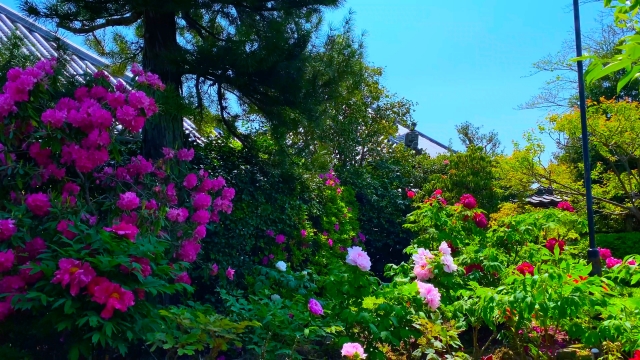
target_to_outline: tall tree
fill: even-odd
[[[183,93],[186,85],[195,87],[197,92],[207,88],[215,92],[221,112],[221,119],[226,128],[238,137],[242,136],[233,120],[224,117],[226,95],[231,94],[243,105],[254,107],[280,135],[300,121],[317,119],[316,105],[332,93],[325,88],[334,80],[316,78],[315,82],[307,81],[315,76],[308,67],[314,48],[314,35],[318,32],[323,8],[338,6],[341,0],[177,0],[155,1],[121,0],[23,0],[22,10],[33,17],[51,20],[60,28],[79,35],[94,36],[101,30],[122,27],[137,27],[138,31],[128,37],[120,33],[122,41],[132,44],[139,42],[144,69],[159,75],[170,88]],[[182,117],[179,112],[165,111],[146,124],[143,133],[143,155],[155,158],[162,156],[161,147],[180,147],[183,139]]]
[[[501,152],[501,142],[498,137],[498,133],[496,131],[492,130],[487,133],[482,133],[481,131],[482,127],[474,125],[469,122],[465,122],[459,125],[456,125],[456,131],[461,142],[465,148],[480,147],[487,155],[494,156]]]

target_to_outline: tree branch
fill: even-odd
[[[121,26],[128,26],[132,25],[138,21],[142,18],[142,13],[132,13],[125,16],[106,19],[101,23],[95,24],[90,26],[82,27],[74,27],[70,25],[67,25],[62,22],[58,22],[57,26],[62,29],[78,35],[88,34],[108,27]]]
[[[226,106],[224,104],[224,96],[222,86],[221,84],[217,84],[217,91],[218,103],[220,110],[221,119],[223,123],[227,129],[243,146],[247,146],[246,138],[238,131],[236,126],[227,119],[225,115]]]

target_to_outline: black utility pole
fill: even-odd
[[[582,141],[582,145],[584,168],[584,183],[586,191],[586,198],[587,214],[589,237],[589,249],[587,253],[588,260],[592,265],[592,270],[591,274],[600,276],[602,272],[599,250],[596,246],[593,204],[589,150],[589,136],[587,127],[586,106],[586,101],[583,70],[583,61],[577,61],[578,70],[579,106],[581,119]],[[575,29],[576,55],[578,58],[582,57],[582,51],[579,8],[579,0],[573,0],[574,22]]]

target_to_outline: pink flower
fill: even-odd
[[[439,250],[441,254],[446,255],[451,255],[451,250],[447,243],[443,241],[439,247]]]
[[[336,191],[336,192],[339,196],[343,191],[341,188],[337,188]]]
[[[267,230],[266,233],[267,236],[274,237],[275,235],[274,231],[270,229],[271,230]]]
[[[152,274],[152,269],[150,265],[150,260],[146,258],[142,257],[132,256],[130,259],[131,268],[121,264],[120,270],[124,273],[129,273],[131,272],[139,274],[144,278],[146,278]]]
[[[328,239],[328,244],[331,248],[332,247],[334,243],[332,239]]]
[[[175,283],[183,283],[189,285],[191,285],[191,280],[187,272],[184,272],[180,274],[175,278]]]
[[[408,198],[413,199],[416,195],[416,193],[414,191],[410,190],[408,190],[406,194]]]
[[[278,234],[275,238],[276,243],[281,244],[285,242],[286,241],[286,237],[282,234]]]
[[[42,113],[41,118],[44,124],[48,125],[54,128],[60,128],[63,124],[66,116],[66,112],[53,109],[47,109]]]
[[[475,223],[478,228],[486,228],[488,224],[488,222],[484,214],[478,212],[473,214],[473,219]]]
[[[235,190],[236,189],[227,187],[222,190],[221,197],[224,200],[230,201],[231,200],[235,197]]]
[[[477,207],[477,202],[475,198],[472,195],[468,194],[463,194],[460,199],[460,203],[466,208],[471,210]]]
[[[425,303],[433,310],[436,310],[440,305],[441,295],[438,290],[431,284],[418,281],[417,280],[417,284],[420,296],[424,299]]]
[[[336,232],[340,230],[340,226],[337,222],[334,226],[334,228]]]
[[[416,264],[427,263],[431,260],[435,258],[435,256],[430,253],[430,251],[423,248],[419,248],[417,254],[412,255],[412,258]]]
[[[172,209],[169,209],[167,213],[167,217],[170,221],[174,221],[179,223],[183,223],[187,219],[189,215],[189,211],[185,208],[175,209],[176,208]]]
[[[208,223],[211,219],[211,215],[209,211],[203,210],[197,210],[191,217],[191,221],[198,224],[204,225]]]
[[[427,280],[433,278],[434,276],[433,270],[427,262],[421,262],[423,263],[416,264],[414,267],[413,271],[416,276],[418,280]]]
[[[219,271],[219,269],[218,265],[214,263],[211,267],[211,268],[210,274],[213,276],[217,275]]]
[[[636,260],[635,259],[631,259],[627,261],[627,265],[632,266],[636,266],[637,264]]]
[[[369,256],[363,251],[361,247],[353,246],[355,247],[348,248],[347,251],[348,253],[346,259],[347,264],[357,266],[360,270],[365,271],[369,271],[371,266],[371,262]]]
[[[73,226],[74,224],[75,223],[69,220],[62,220],[57,224],[56,229],[60,232],[61,232],[64,237],[70,240],[73,240],[77,235],[76,233],[70,230],[69,231],[69,226]]]
[[[557,206],[558,209],[570,212],[574,212],[574,208],[573,207],[570,203],[566,201],[561,201]]]
[[[62,192],[65,193],[75,195],[79,194],[80,188],[77,184],[70,182],[72,183],[66,183],[63,187]]]
[[[15,261],[15,257],[13,251],[10,249],[0,253],[0,272],[3,272],[11,270]]]
[[[111,318],[115,309],[116,309],[122,312],[126,312],[128,308],[135,304],[135,297],[131,291],[123,289],[120,285],[107,281],[95,287],[92,301],[94,301],[105,306],[100,315],[102,318],[107,319]]]
[[[308,307],[309,311],[313,314],[318,316],[323,315],[323,309],[320,303],[316,300],[312,298],[309,300]]]
[[[185,178],[183,182],[183,186],[188,189],[191,189],[197,185],[197,183],[198,179],[196,174],[192,173],[189,173]]]
[[[307,236],[307,231],[303,229],[302,231],[301,229],[301,235],[303,238]]]
[[[447,165],[451,163],[450,162],[449,160],[445,160],[444,159],[443,164]]]
[[[0,220],[0,241],[4,241],[8,240],[17,232],[17,228],[15,225],[15,221],[11,219],[4,219]]]
[[[356,343],[345,343],[342,348],[341,355],[350,358],[364,359],[367,355],[364,353],[364,349],[363,348],[360,344]]]
[[[194,239],[199,240],[203,239],[206,235],[206,226],[202,225],[198,225],[194,231],[193,236]]]
[[[84,263],[78,260],[67,258],[59,259],[58,265],[59,269],[54,273],[54,277],[51,283],[56,284],[60,283],[62,287],[65,288],[67,284],[70,284],[70,292],[72,296],[76,296],[82,287],[86,286],[96,275],[95,271],[91,267],[88,263]]]
[[[450,255],[443,255],[441,259],[441,263],[445,266],[444,267],[445,272],[450,273],[457,271],[458,267],[454,263],[453,257]]]
[[[233,280],[235,271],[231,268],[229,266],[225,273],[227,277],[229,280]]]
[[[186,150],[188,149],[180,149],[182,150],[178,150],[177,155],[178,160],[185,161],[190,161],[193,159],[194,155],[194,150],[192,149]]]
[[[185,262],[191,263],[196,260],[197,256],[201,249],[201,245],[197,241],[193,240],[188,240],[183,242],[182,243],[180,249],[177,255],[178,259]]]
[[[105,227],[104,229],[105,231],[112,232],[129,240],[135,243],[136,237],[139,231],[139,229],[134,225],[124,223],[114,225],[110,228]]]
[[[17,249],[19,263],[23,264],[29,261],[35,259],[46,250],[47,245],[41,238],[37,237],[30,241],[26,242],[24,248]]]
[[[39,216],[44,216],[50,213],[51,204],[49,200],[49,195],[41,193],[35,194],[30,194],[26,196],[25,203],[27,207],[34,215]]]
[[[48,148],[42,148],[40,143],[32,143],[29,148],[29,154],[35,161],[39,166],[44,167],[52,163],[51,156],[52,151]]]
[[[615,257],[610,257],[606,259],[606,265],[608,269],[610,269],[619,265],[622,264],[623,261],[621,259],[613,258]]]
[[[549,238],[544,246],[552,253],[554,253],[556,245],[559,249],[559,253],[563,253],[565,246],[565,242],[562,240],[558,240],[554,238]]]
[[[612,254],[610,250],[605,248],[598,248],[599,250],[600,255],[601,259],[606,260],[612,257]]]
[[[26,285],[23,279],[19,276],[4,276],[0,281],[0,293],[4,293],[13,294],[24,291]]]
[[[2,321],[6,319],[6,317],[13,313],[13,308],[11,303],[12,301],[12,297],[14,296],[9,296],[4,299],[4,300],[0,302],[0,321]]]
[[[135,193],[131,192],[127,192],[119,195],[119,199],[116,204],[120,209],[127,211],[133,210],[137,208],[140,204],[140,200]]]
[[[533,265],[527,262],[522,262],[521,264],[516,267],[516,271],[525,276],[528,275],[534,276],[534,269],[535,269]]]
[[[153,199],[149,200],[144,206],[144,209],[151,211],[155,210],[159,207],[158,206],[157,202]]]
[[[203,193],[199,193],[194,196],[193,201],[193,207],[196,209],[206,209],[211,206],[212,200],[211,196],[207,194]]]
[[[164,159],[172,159],[175,155],[176,154],[175,150],[168,148],[164,147],[162,150],[162,151],[164,155]]]

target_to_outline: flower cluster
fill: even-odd
[[[337,178],[333,169],[330,169],[328,173],[318,175],[318,176],[321,180],[325,180],[325,185],[328,186],[336,186],[340,184],[340,180]]]
[[[573,207],[570,203],[566,201],[561,201],[557,206],[558,209],[570,212],[574,212],[575,211]]]

